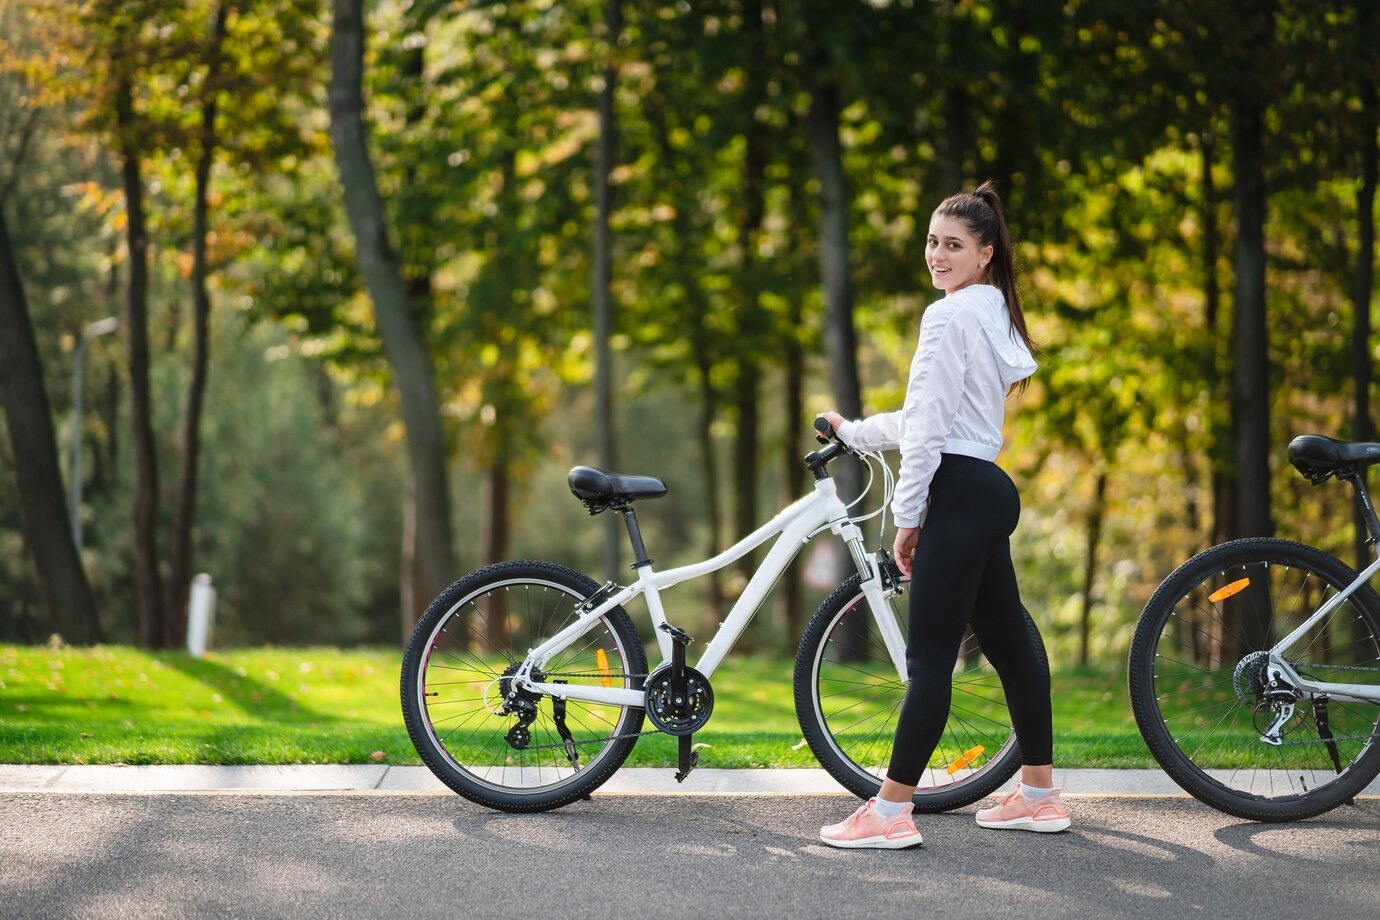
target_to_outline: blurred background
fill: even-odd
[[[930,211],[947,195],[994,178],[1006,202],[1041,367],[1028,390],[1010,399],[1004,459],[1024,498],[1015,550],[1025,598],[1059,664],[1113,664],[1125,656],[1132,622],[1157,582],[1189,554],[1227,537],[1269,532],[1314,542],[1353,562],[1358,552],[1348,489],[1312,490],[1285,462],[1284,444],[1301,432],[1371,440],[1380,11],[1371,0],[1063,0],[514,0],[505,3],[422,0],[0,0],[0,351],[7,437],[0,442],[0,642],[115,642],[173,649],[184,641],[188,584],[197,572],[215,580],[218,644],[396,645],[436,591],[465,572],[498,558],[553,558],[603,578],[628,579],[625,543],[567,493],[565,472],[582,463],[664,478],[670,496],[638,506],[649,549],[661,569],[717,553],[803,491],[813,414],[832,407],[852,416],[899,407],[923,308],[935,299],[922,258]],[[839,561],[805,555],[745,640],[763,652],[791,649]],[[668,615],[691,632],[713,627],[745,579],[737,567],[668,594]]]

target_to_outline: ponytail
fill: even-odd
[[[1004,210],[994,182],[989,179],[971,193],[960,193],[949,197],[940,204],[934,213],[963,220],[978,241],[980,247],[993,246],[993,254],[986,269],[986,281],[1001,291],[1007,304],[1012,329],[1020,338],[1033,355],[1037,350],[1029,333],[1017,284],[1013,245],[1004,214]],[[1019,385],[1024,388],[1026,380]]]

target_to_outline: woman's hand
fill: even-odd
[[[817,418],[824,418],[829,424],[832,432],[837,433],[839,426],[841,426],[845,420],[837,411],[829,410],[818,414]]]
[[[905,577],[912,576],[912,558],[920,533],[920,528],[912,528],[902,527],[897,530],[892,552],[894,560]]]

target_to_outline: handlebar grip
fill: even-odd
[[[814,423],[814,427],[819,434],[816,435],[816,440],[822,444],[828,444],[829,438],[825,435],[832,434],[832,430],[828,420],[822,417],[817,417]]]

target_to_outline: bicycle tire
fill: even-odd
[[[567,700],[562,709],[552,697],[531,695],[524,698],[536,708],[528,725],[504,706],[504,675],[524,660],[527,650],[574,620],[576,607],[599,588],[593,580],[571,569],[550,562],[516,561],[487,566],[459,580],[439,594],[416,625],[404,655],[400,685],[403,718],[413,744],[425,764],[447,787],[473,802],[506,812],[533,812],[554,809],[591,794],[619,768],[634,746],[643,721],[644,709]],[[627,613],[619,606],[601,616],[591,630],[549,661],[540,676],[546,681],[588,682],[640,690],[647,670],[644,648]],[[574,766],[566,752],[574,745]]]
[[[849,791],[864,799],[877,794],[886,769],[907,684],[899,679],[860,587],[861,579],[856,574],[833,591],[814,614],[799,645],[794,670],[794,692],[797,717],[806,742],[825,770]],[[1020,767],[1020,751],[996,674],[981,656],[971,633],[961,648],[948,721],[938,747],[913,798],[916,812],[942,812],[969,805],[997,791]],[[1036,626],[1026,613],[1028,628],[1047,669],[1049,664]],[[891,607],[903,629],[906,621],[893,597]]]
[[[1267,822],[1300,820],[1321,814],[1355,797],[1380,773],[1380,746],[1375,743],[1380,706],[1331,698],[1320,706],[1298,691],[1292,717],[1279,728],[1282,745],[1267,744],[1261,734],[1286,712],[1261,678],[1266,650],[1301,624],[1327,599],[1355,580],[1356,572],[1335,557],[1301,543],[1271,538],[1247,538],[1210,548],[1183,563],[1154,591],[1139,620],[1128,656],[1129,694],[1137,725],[1153,757],[1176,783],[1205,804],[1239,818]],[[1296,642],[1285,658],[1303,677],[1344,683],[1380,683],[1380,600],[1368,585],[1362,587]]]

